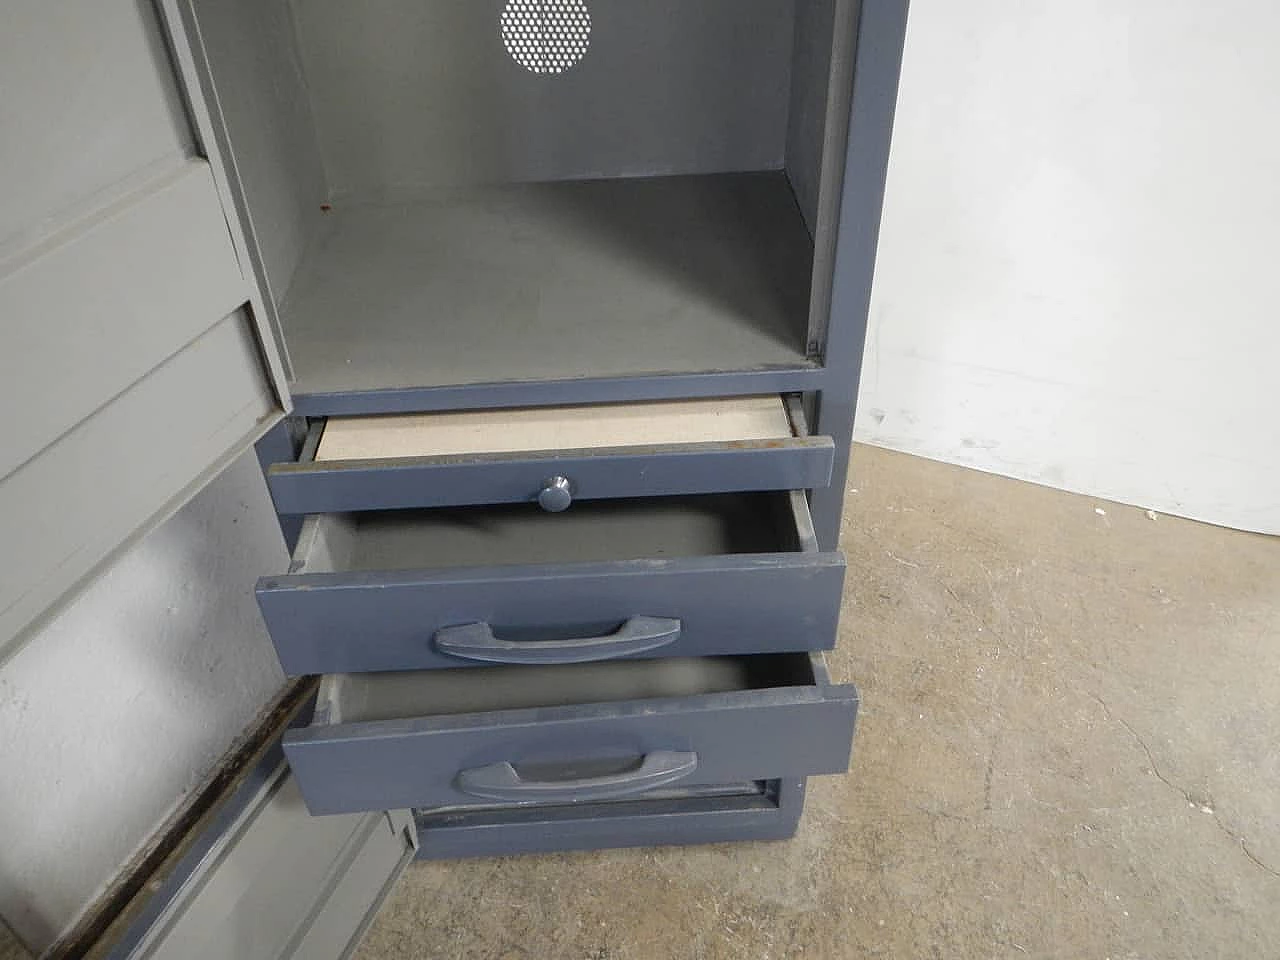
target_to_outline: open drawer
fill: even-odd
[[[656,789],[638,797],[566,804],[514,803],[422,809],[415,811],[419,859],[447,859],[471,856],[499,856],[587,849],[785,839],[794,836],[803,809],[806,782],[802,777],[702,787]]]
[[[559,664],[641,657],[696,656],[831,648],[835,640],[845,565],[842,554],[819,552],[803,492],[599,501],[554,516],[527,505],[320,515],[306,519],[288,575],[261,578],[255,592],[284,671],[293,675],[463,667],[480,663]]]
[[[551,513],[566,509],[575,500],[826,487],[830,481],[835,447],[830,437],[809,437],[798,399],[774,395],[649,403],[450,412],[408,416],[331,418],[313,423],[298,462],[272,464],[267,479],[279,513],[298,514],[483,504],[536,502]]]
[[[315,814],[504,803],[563,805],[636,797],[671,788],[687,789],[770,778],[839,773],[847,769],[858,703],[854,687],[831,685],[819,654],[786,654],[750,657],[691,658],[543,667],[501,667],[460,671],[337,675],[324,678],[311,725],[287,732],[283,745],[310,811]]]

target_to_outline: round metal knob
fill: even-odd
[[[555,513],[562,512],[569,508],[572,502],[572,493],[570,481],[561,475],[549,479],[545,482],[537,498],[539,504],[545,511]]]

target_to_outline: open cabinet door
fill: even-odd
[[[412,817],[407,811],[313,818],[307,813],[295,781],[282,761],[259,783],[242,788],[237,803],[197,839],[122,940],[90,956],[126,960],[338,960],[351,955],[396,880],[415,855],[416,841]]]
[[[0,408],[0,661],[16,649],[25,635],[120,549],[168,515],[276,421],[288,406],[286,371],[272,335],[246,234],[233,212],[226,172],[207,146],[215,137],[198,91],[183,90],[157,11],[145,0],[8,0],[0,45]]]

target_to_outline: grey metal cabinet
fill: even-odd
[[[834,643],[844,566],[836,549],[908,0],[531,0],[155,0],[75,0],[77,17],[18,0],[0,40],[0,86],[41,91],[5,114],[0,156],[7,222],[0,224],[1,391],[14,409],[0,453],[0,537],[25,546],[0,560],[0,650],[14,644],[112,555],[258,438],[271,492],[296,551],[289,571],[261,571],[259,603],[286,670],[329,674],[315,722],[285,737],[298,788],[314,812],[355,818],[394,808],[423,856],[788,835],[801,811],[805,776],[845,769],[858,701],[854,690],[827,682],[818,651]],[[402,856],[399,838],[378,855],[348,852],[361,891]],[[89,63],[90,85],[61,69],[65,62]]]

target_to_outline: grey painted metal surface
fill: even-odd
[[[305,422],[299,418],[290,417],[283,419],[264,434],[255,445],[255,452],[265,479],[269,468],[272,464],[293,461],[298,458],[303,438],[298,435],[299,427],[305,428]],[[283,511],[275,504],[277,517],[288,552],[292,554],[298,541],[305,517]]]
[[[4,349],[0,351],[0,406],[14,413],[6,418],[4,443],[0,445],[0,477],[4,477],[247,301],[249,287],[240,270],[208,164],[192,159],[165,169],[106,211],[97,210],[40,247],[26,250],[13,262],[0,265],[0,314],[4,319]]]
[[[655,561],[737,554],[785,554],[799,550],[797,532],[801,522],[787,493],[731,493],[707,496],[647,498],[582,502],[570,511],[551,516],[530,504],[356,513],[311,518],[328,553],[317,556],[311,545],[295,556],[292,573],[377,572],[552,563],[590,563],[642,559]]]
[[[574,490],[571,482],[568,478],[561,475],[556,475],[545,480],[537,494],[536,500],[540,507],[548,512],[555,513],[563,512],[571,506],[574,498]]]
[[[498,763],[560,769],[669,751],[697,754],[697,770],[680,784],[686,786],[843,772],[847,767],[858,701],[852,686],[830,686],[820,662],[815,660],[811,682],[789,686],[663,698],[331,724],[320,709],[311,726],[285,734],[284,747],[310,810],[317,815],[370,810],[455,805],[474,802],[457,780],[463,771]],[[523,668],[485,667],[475,673]],[[539,668],[569,672],[583,667]]]
[[[739,396],[812,391],[827,381],[827,370],[807,361],[788,366],[752,370],[636,375],[566,379],[530,380],[430,387],[364,389],[315,393],[299,392],[294,395],[294,413],[308,417],[362,415],[617,402],[633,402],[671,398],[697,398]]]
[[[260,344],[261,357],[281,408],[287,411],[290,406],[289,379],[292,375],[275,305],[269,294],[260,246],[251,226],[251,217],[238,175],[236,158],[230,146],[208,63],[189,0],[154,0],[160,11],[168,35],[172,66],[178,73],[189,117],[197,142],[197,151],[208,159],[224,212],[227,229],[245,275],[249,279],[248,314]]]
[[[242,306],[254,299],[222,202],[217,165],[202,159],[153,7],[132,2],[44,4],[21,0],[7,7],[0,45],[0,80],[8,95],[0,163],[5,224],[0,229],[0,308],[6,339],[0,359],[0,397],[11,414],[0,451],[0,537],[23,548],[0,555],[0,658],[9,655],[30,629],[96,573],[107,559],[168,514],[258,435],[278,409]]]
[[[501,532],[498,519],[463,521],[462,534],[474,529],[488,532],[474,545],[455,536],[432,539],[430,529],[404,531],[423,554],[403,556],[404,568],[377,563],[370,569],[354,569],[342,552],[343,529],[327,535],[313,518],[314,538],[300,541],[291,575],[262,577],[257,588],[258,602],[285,672],[292,674],[465,667],[469,662],[440,649],[435,640],[443,629],[483,623],[501,639],[520,642],[563,641],[606,634],[638,616],[680,620],[680,636],[667,646],[629,651],[627,656],[707,655],[829,648],[834,642],[845,568],[843,555],[818,552],[802,538],[809,524],[802,499],[791,519],[791,542],[767,537],[742,544],[754,552],[732,554],[732,538],[743,535],[734,525],[724,532],[729,541],[677,545],[683,528],[641,512],[635,520],[656,542],[642,544],[634,527],[606,524],[607,516],[582,515],[582,507],[552,518],[534,510],[492,549],[485,544]],[[576,562],[556,562],[552,535],[576,540]],[[432,570],[421,565],[433,557],[440,566]],[[494,557],[508,557],[506,566],[494,566]],[[616,653],[607,646],[596,650],[603,657]],[[586,540],[600,537],[598,550]],[[383,522],[396,524],[396,513]]]
[[[237,86],[224,82],[220,90],[241,107],[264,103],[255,91],[264,75],[279,80],[278,64],[254,64],[273,44],[251,50],[239,43],[243,21],[232,24],[207,47],[196,32],[185,0],[161,0],[174,38],[174,60],[186,81],[186,99],[193,118],[197,152],[207,154],[238,259],[263,287],[247,293],[251,319],[239,312],[219,322],[219,310],[210,303],[207,332],[164,353],[167,358],[148,373],[143,370],[81,422],[68,424],[68,429],[0,481],[0,534],[5,542],[27,544],[20,567],[15,557],[2,569],[5,592],[0,595],[0,645],[6,644],[78,584],[84,582],[111,554],[169,512],[216,469],[266,428],[289,398],[278,348],[262,333],[274,307],[272,287],[277,295],[307,232],[306,185],[300,177],[298,196],[285,198],[273,189],[293,161],[273,166],[270,137],[251,143],[264,129],[232,136],[232,129],[244,119],[223,114],[217,86],[209,80],[207,54],[230,66]],[[863,0],[859,21],[846,175],[840,193],[839,241],[834,252],[833,317],[825,344],[825,369],[815,369],[809,359],[821,344],[797,336],[803,317],[788,306],[763,323],[748,310],[729,310],[722,324],[675,322],[669,329],[649,328],[635,346],[615,340],[641,322],[632,317],[619,324],[601,323],[599,314],[578,307],[567,311],[568,325],[535,330],[538,350],[529,351],[498,322],[477,339],[481,348],[460,364],[435,355],[406,361],[393,354],[404,346],[395,336],[420,326],[421,318],[409,310],[379,334],[366,326],[388,314],[366,298],[356,298],[356,307],[335,320],[336,338],[317,337],[313,347],[334,376],[304,383],[309,413],[344,413],[596,401],[820,389],[819,428],[836,439],[835,485],[814,495],[819,540],[829,549],[836,541],[857,382],[856,372],[864,333],[889,136],[907,6],[905,0]],[[40,85],[41,95],[23,107],[23,118],[37,117],[54,136],[44,139],[40,128],[0,145],[0,167],[23,194],[6,208],[20,211],[0,250],[6,269],[23,259],[22,252],[84,219],[83,200],[98,214],[112,210],[171,163],[180,162],[192,146],[146,4],[96,5],[79,17],[46,21],[46,5],[23,2],[17,10],[19,28],[6,33],[4,64],[30,64],[32,49],[51,63],[83,62],[85,52],[101,52],[110,61],[122,37],[139,52],[112,66],[111,79],[73,98],[61,97],[52,86]],[[298,734],[310,771],[322,784],[344,786],[335,775],[341,763],[368,764],[375,776],[369,789],[387,794],[414,789],[413,777],[427,774],[411,762],[419,755],[472,764],[518,762],[495,751],[520,746],[520,735],[564,734],[573,745],[595,752],[609,736],[624,739],[637,756],[670,749],[679,736],[700,737],[698,777],[776,776],[780,772],[804,773],[821,759],[833,769],[844,767],[835,739],[846,722],[850,730],[855,697],[843,694],[796,699],[795,688],[750,692],[760,701],[748,706],[728,702],[738,694],[714,694],[683,699],[684,714],[671,702],[633,714],[616,704],[516,711],[470,728],[459,718],[408,723],[393,731],[387,722],[365,726],[353,736],[312,742]],[[706,297],[709,289],[695,289],[712,276],[710,299],[722,298],[718,309],[740,294],[723,278],[757,280],[750,257],[738,256],[725,264],[713,260],[727,248],[722,235],[672,256],[672,217],[655,218],[644,241],[636,246],[634,229],[648,203],[637,203],[636,209],[605,225],[603,240],[622,246],[606,253],[621,265],[621,280],[639,283],[645,270],[657,275],[668,296],[683,283],[695,288],[685,299],[686,307]],[[534,833],[509,823],[483,824],[473,818],[441,844],[459,851],[504,842],[530,850],[546,843],[593,844],[604,842],[610,827],[604,816],[578,819],[543,810]],[[331,599],[303,608],[333,617],[346,597],[405,597],[404,589],[422,586],[365,572],[349,583],[318,583],[316,593]],[[799,646],[829,642],[825,621],[811,631],[763,630],[771,624],[764,615],[755,617],[750,635],[732,622],[719,632],[726,650],[752,650],[752,644]],[[770,576],[739,587],[719,601],[723,607],[741,606],[743,598],[780,589],[788,599],[817,580],[786,581],[788,563],[769,557],[757,567]],[[591,564],[595,573],[626,587],[614,599],[644,599],[639,583],[655,582],[654,601],[671,598],[674,581],[657,572],[641,577],[638,561],[621,561],[637,565],[630,571],[604,563]],[[811,599],[799,594],[797,608],[827,616],[822,605],[830,590],[831,560],[798,553],[788,558],[810,576],[827,578]],[[725,809],[684,813],[704,818],[702,827],[672,827],[674,836],[710,838],[730,829],[747,830],[746,820],[729,820]],[[762,729],[765,748],[788,759],[771,769],[746,772],[749,746],[738,734],[745,722]],[[31,145],[55,141],[73,127],[96,147],[73,157],[49,157]],[[351,346],[370,336],[392,344],[381,357],[343,377]],[[759,243],[763,233],[803,230],[798,212],[731,236],[729,245]],[[657,837],[669,822],[664,816],[636,814],[620,832],[622,840]],[[467,335],[468,326],[455,324],[429,331],[418,345],[438,350],[453,336]],[[711,50],[717,55],[773,36],[748,31]],[[575,615],[594,618],[594,626],[627,619],[619,602],[617,609]],[[372,873],[353,858],[347,861],[354,883],[367,890]],[[270,394],[251,325],[255,324],[279,401]],[[789,282],[763,291],[765,296],[781,292],[788,305],[802,285]],[[462,288],[467,295],[482,288],[495,274],[481,270]],[[735,26],[747,26],[742,5],[714,0],[715,9],[739,14]],[[357,612],[343,629],[346,642],[368,627]],[[84,111],[79,122],[63,110],[45,122],[48,108],[64,106]],[[125,88],[142,76],[145,90],[116,90],[114,77],[126,77]],[[579,236],[598,246],[603,242],[598,222]],[[706,210],[679,211],[694,225],[707,222]],[[788,32],[775,33],[785,51],[800,49]],[[680,131],[695,147],[700,134],[725,133],[709,129]],[[394,616],[415,616],[422,611],[413,602],[397,608]],[[448,590],[457,594],[469,573],[457,570]],[[828,115],[825,150],[844,138],[834,133]],[[447,375],[433,379],[419,375],[424,362]],[[48,54],[65,40],[75,55],[61,57]],[[645,18],[657,7],[639,5],[625,14]],[[517,607],[528,613],[534,599],[512,594]],[[835,202],[819,205],[818,220],[835,214]],[[383,0],[380,10],[405,9],[404,0]],[[684,274],[692,252],[702,259],[698,270]],[[556,352],[581,343],[587,348],[566,358]],[[467,589],[493,591],[494,584],[479,580]],[[824,255],[820,235],[817,259],[820,285]],[[286,135],[285,151],[297,149],[298,136]],[[760,82],[776,81],[771,69],[758,71]],[[228,58],[228,37],[244,73]],[[260,13],[251,3],[239,7],[241,16]],[[595,597],[605,584],[581,582]],[[750,59],[733,64],[735,70],[751,72]],[[668,209],[691,205],[688,200],[675,197]],[[281,20],[263,35],[282,36]],[[32,177],[11,175],[25,165],[34,172]],[[681,4],[681,16],[694,16],[697,8]],[[762,291],[747,291],[746,301],[754,305]],[[427,19],[433,14],[424,6],[410,12]],[[549,582],[564,581],[563,571],[552,570]],[[155,154],[149,160],[132,152],[135,147]],[[662,563],[676,566],[701,562],[687,559]],[[784,243],[789,258],[802,246]],[[381,180],[374,188],[396,187],[393,180]],[[819,286],[810,291],[805,281],[805,295],[822,296]],[[616,292],[617,284],[607,281],[599,289]],[[111,110],[93,104],[121,100]],[[533,590],[546,584],[522,584],[517,590]],[[402,36],[394,31],[377,38],[399,40]],[[373,257],[374,264],[386,261],[384,249]],[[298,120],[307,106],[295,99]],[[156,436],[168,438],[161,449],[153,444]],[[833,169],[829,163],[823,173],[824,186]],[[533,241],[545,240],[545,232],[533,232]],[[776,182],[789,191],[791,185],[778,176]],[[333,802],[348,803],[354,798],[337,796]],[[326,10],[338,10],[337,4],[325,0]],[[779,828],[774,819],[760,831]],[[384,286],[394,289],[400,281],[394,278]],[[415,134],[431,133],[424,123]],[[549,611],[539,629],[552,622]],[[614,206],[613,190],[604,206]],[[329,932],[320,939],[336,943]],[[501,634],[502,620],[492,619]],[[520,142],[531,142],[526,130]],[[688,753],[688,743],[675,747]],[[753,111],[758,105],[744,96]],[[815,751],[795,749],[799,743]],[[233,12],[226,5],[215,12]],[[695,710],[690,701],[703,700]]]
[[[260,251],[266,296],[277,308],[287,291],[305,247],[318,228],[322,203],[329,199],[309,97],[295,45],[290,5],[280,0],[191,0],[203,54],[208,63],[217,110],[225,129],[238,184],[244,195],[247,229]]]
[[[193,151],[192,136],[152,5],[131,0],[63,0],[54,16],[46,0],[6,0],[0,43],[0,91],[4,91],[4,135],[0,139],[0,209],[0,260],[52,233],[104,194],[111,195],[141,172],[146,178],[189,157]]]
[[[349,956],[413,850],[413,833],[418,834],[417,856],[434,859],[624,846],[780,839],[793,835],[803,806],[804,779],[774,780],[704,791],[656,791],[642,799],[576,804],[533,804],[418,812],[412,822],[404,813],[355,815],[314,820],[301,811],[295,785],[288,783],[281,748],[277,742],[202,828],[140,906],[129,925],[97,947],[106,960],[140,960],[145,957],[209,957],[220,946],[236,958],[336,958]],[[330,867],[311,868],[326,858]]]
[[[853,69],[856,57],[860,0],[835,0],[829,12],[834,41],[829,52],[829,75],[827,79],[827,95],[820,107],[825,110],[817,184],[816,222],[813,227],[814,245],[814,281],[811,295],[808,340],[810,356],[825,357],[828,325],[831,321],[831,297],[848,140]],[[808,15],[826,19],[827,11],[813,8]],[[812,0],[819,8],[833,0]]]
[[[681,635],[671,646],[632,655],[710,655],[829,648],[834,641],[845,562],[838,554],[802,554],[471,569],[447,572],[369,574],[306,574],[262,579],[257,589],[258,600],[285,672],[295,676],[330,671],[433,669],[467,666],[467,661],[442,653],[431,640],[442,628],[481,621],[505,636],[589,636],[640,615],[680,619]]]
[[[366,818],[361,830],[353,834],[353,841],[344,852],[343,862],[332,872],[331,888],[323,902],[317,905],[305,925],[297,931],[286,949],[284,956],[301,960],[334,957],[345,960],[353,956],[382,904],[415,854],[413,822],[404,810]]]
[[[225,319],[0,482],[0,542],[22,547],[0,551],[0,658],[10,654],[27,634],[118,553],[176,510],[280,416],[259,364],[257,343],[239,311]]]
[[[786,149],[788,175],[811,235],[816,234],[818,223],[819,187],[821,182],[830,67],[832,56],[835,0],[795,0],[795,20]]]
[[[419,859],[445,859],[475,856],[497,856],[587,849],[758,840],[780,840],[793,836],[804,805],[805,779],[768,780],[759,793],[684,799],[671,798],[552,807],[535,806],[499,811],[457,811],[437,814],[418,812]]]
[[[109,955],[132,960],[171,958],[175,960],[244,960],[248,957],[309,960],[348,958],[397,876],[413,858],[415,829],[408,813],[379,813],[322,820],[309,817],[301,803],[296,782],[282,765],[265,783],[251,777],[254,789],[233,821],[217,823],[195,841],[204,856],[177,873],[178,887],[162,891],[155,909],[144,912],[146,926],[129,933]]]
[[[495,4],[415,4],[394,0],[362,5],[356,31],[346,5],[330,1],[292,5],[289,24],[277,5],[164,0],[203,141],[246,234],[240,244],[267,292],[258,312],[269,317],[289,284],[282,340],[296,356],[299,392],[312,395],[680,372],[752,371],[800,363],[820,346],[803,331],[824,326],[829,260],[810,258],[809,232],[821,237],[838,197],[828,195],[830,122],[820,123],[823,94],[842,100],[842,87],[822,84],[823,65],[832,59],[828,0],[716,0],[693,7],[670,0],[638,7],[614,0],[593,4],[594,45],[583,63],[559,77],[531,76],[501,50]],[[669,190],[680,174],[783,170],[779,195],[800,230],[742,222],[734,245],[720,229],[713,242],[679,249],[710,217],[705,200],[637,201],[636,209],[615,211],[629,191]],[[560,183],[580,196],[530,220],[518,234],[537,235],[541,243],[498,250],[503,231],[483,230],[487,204],[464,203],[434,243],[430,230],[442,220],[440,186],[575,178],[598,182]],[[724,255],[748,237],[778,241],[774,255],[735,267],[734,283],[750,284],[790,258],[804,258],[794,288],[813,303],[789,318],[782,348],[767,346],[758,309],[775,297],[747,292],[732,302],[702,248]],[[582,300],[611,310],[581,311],[573,298],[542,306],[552,321],[541,334],[526,321],[480,336],[476,328],[527,303],[528,281],[496,307],[467,318],[454,316],[480,293],[518,278],[523,271],[545,301],[582,287]],[[738,317],[732,333],[681,321],[663,332],[664,309],[629,319],[616,308],[665,300],[705,310],[711,288]],[[352,229],[346,247],[333,237],[333,223],[375,216],[369,202],[394,202],[386,230]],[[365,411],[386,400],[405,410],[452,405],[441,396],[383,396],[358,401]],[[482,273],[484,282],[464,283],[465,297],[448,297],[448,279]],[[487,249],[493,254],[461,271],[448,258]],[[318,226],[308,198],[338,201]],[[425,309],[451,318],[438,333],[422,323]],[[378,270],[399,257],[412,261],[402,277]],[[288,274],[304,247],[312,251],[291,285]],[[594,191],[608,198],[599,210],[580,199]],[[527,328],[542,345],[531,351],[518,341]],[[646,353],[669,340],[671,348],[654,363]],[[320,154],[331,182],[324,184],[313,153]],[[806,212],[800,217],[791,194],[794,183]],[[640,229],[655,206],[655,229]],[[406,349],[406,338],[420,338],[423,349]],[[593,281],[608,296],[587,296]],[[559,253],[541,264],[538,249]],[[636,328],[649,336],[621,342]],[[836,28],[836,60],[845,38]],[[625,121],[637,109],[647,122]],[[691,279],[683,298],[672,293]],[[460,80],[442,84],[441,71]]]
[[[510,761],[505,761],[462,770],[458,774],[456,783],[458,790],[469,797],[510,802],[579,803],[635,796],[685,780],[697,773],[699,757],[695,752],[661,750],[643,754],[638,765],[625,771],[563,779],[545,780],[523,776]]]
[[[186,848],[166,869],[164,875],[152,877],[150,895],[138,906],[129,923],[121,929],[109,932],[108,938],[94,945],[106,960],[124,960],[135,955],[144,941],[153,941],[158,931],[154,929],[164,915],[170,911],[199,873],[211,853],[225,848],[228,835],[237,828],[248,811],[258,807],[276,788],[285,760],[281,744],[277,741],[270,745],[246,773],[240,783],[213,811],[204,827],[189,838]],[[305,708],[303,723],[310,714],[310,708]]]
[[[673,658],[550,666],[473,667],[459,672],[412,671],[392,673],[330,675],[322,679],[315,712],[328,727],[358,723],[399,720],[427,716],[435,718],[526,709],[648,699],[666,699],[751,689],[783,683],[808,684],[812,678],[803,672],[805,657],[783,658]],[[576,776],[602,775],[616,771],[593,768],[576,770]],[[769,666],[784,672],[779,677],[766,676],[764,672]]]
[[[441,653],[464,661],[512,664],[559,664],[589,662],[627,657],[654,651],[674,644],[680,637],[682,623],[678,619],[637,616],[628,619],[617,630],[602,636],[561,640],[513,641],[497,638],[490,624],[481,622],[442,628],[433,637],[434,646]]]
[[[783,166],[792,48],[793,0],[647,0],[590,0],[590,49],[578,65],[559,75],[534,76],[507,56],[498,28],[503,1],[418,3],[413,0],[364,0],[357,18],[346,0],[307,0],[293,4],[302,59],[313,100],[323,157],[335,196],[367,199],[468,182],[530,181],[774,169]]]
[[[835,447],[828,437],[552,451],[535,453],[426,457],[409,459],[277,464],[268,469],[268,480],[277,508],[287,513],[317,513],[494,503],[542,503],[548,480],[559,478],[566,481],[557,505],[551,490],[544,496],[563,511],[575,500],[817,488],[828,484]]]
[[[909,4],[908,0],[861,0],[849,133],[835,262],[830,329],[827,338],[825,363],[834,374],[826,383],[819,402],[817,430],[836,439],[837,451],[832,485],[813,493],[812,507],[821,545],[830,550],[838,541],[867,321],[870,303],[885,184]]]
[[[505,185],[448,192],[428,201],[379,205],[335,203],[298,273],[281,313],[301,393],[758,368],[805,364],[813,245],[783,172]]]

